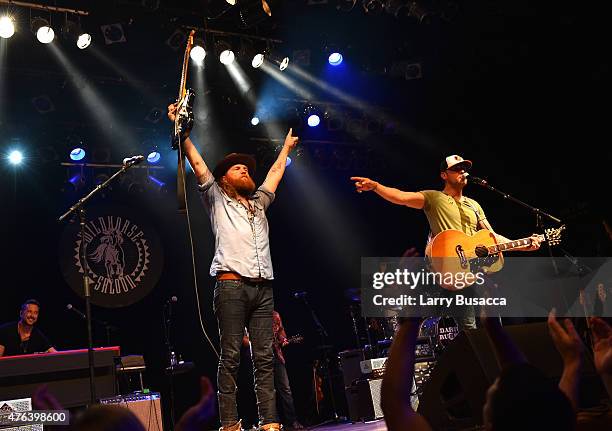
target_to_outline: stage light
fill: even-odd
[[[317,127],[320,123],[321,119],[321,115],[318,109],[313,106],[314,105],[308,104],[304,109],[304,115],[306,115],[307,119],[307,124],[311,127]]]
[[[88,33],[83,33],[78,36],[76,44],[79,49],[84,49],[88,47],[91,43],[92,38],[90,34]]]
[[[223,51],[222,51],[219,58],[221,63],[225,65],[228,65],[234,62],[235,56],[232,50],[225,50]]]
[[[35,33],[37,38],[40,43],[47,44],[53,41],[55,34],[54,30],[50,27],[49,23],[46,19],[39,17],[34,17],[31,22],[31,30]]]
[[[8,157],[8,161],[12,164],[14,165],[18,165],[22,163],[23,159],[24,158],[22,153],[18,150],[14,150],[9,153]]]
[[[4,15],[0,19],[0,37],[7,39],[11,37],[15,32],[15,28],[13,19],[9,16]]]
[[[106,43],[108,45],[116,43],[124,43],[127,41],[123,27],[119,22],[114,24],[109,24],[100,26]]]
[[[375,14],[380,13],[383,9],[383,4],[381,0],[363,0],[362,3],[363,8],[366,13]]]
[[[251,124],[254,126],[258,125],[260,121],[260,120],[257,116],[253,116],[251,120]]]
[[[290,158],[288,155],[286,162],[286,167],[290,166],[292,162],[291,156]]]
[[[316,114],[312,114],[308,116],[307,122],[310,127],[317,127],[320,123],[320,117]]]
[[[343,55],[337,52],[333,52],[335,53],[330,54],[328,58],[328,60],[329,64],[333,66],[337,66],[341,64],[343,60]]]
[[[167,192],[167,188],[165,183],[162,181],[151,175],[147,175],[150,182],[150,185],[157,191],[161,193],[163,193]]]
[[[44,114],[55,111],[55,108],[53,103],[49,96],[42,94],[44,95],[39,95],[32,98],[31,101],[38,113]]]
[[[147,157],[147,161],[152,164],[154,164],[158,163],[161,158],[161,154],[160,153],[156,151],[153,151],[149,153]]]
[[[206,51],[205,50],[202,46],[198,45],[196,45],[191,49],[190,56],[193,61],[197,64],[201,66],[203,63],[206,55]]]
[[[87,32],[83,31],[79,21],[74,21],[67,18],[61,28],[61,32],[62,36],[71,42],[75,43],[79,49],[85,49],[91,44],[92,38],[91,34]]]
[[[260,53],[257,53],[253,58],[252,63],[251,63],[253,68],[258,68],[263,64],[264,60],[264,54]]]
[[[288,66],[290,59],[289,61],[289,57],[284,57],[279,66],[279,69],[282,71],[284,71]]]
[[[83,159],[85,157],[86,153],[84,149],[78,147],[71,150],[70,155],[70,159],[74,161],[79,161]]]

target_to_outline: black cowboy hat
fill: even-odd
[[[215,179],[218,179],[224,175],[228,170],[228,169],[237,164],[241,164],[247,166],[249,171],[249,175],[253,176],[255,172],[256,168],[256,161],[254,156],[248,154],[240,153],[232,153],[228,155],[217,164],[213,171],[213,175]]]

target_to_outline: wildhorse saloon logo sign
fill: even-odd
[[[89,209],[82,239],[78,222],[69,226],[64,233],[60,246],[60,261],[65,279],[78,295],[83,296],[83,274],[86,268],[90,280],[91,302],[97,305],[108,307],[121,307],[135,303],[147,295],[157,283],[163,264],[163,253],[157,233],[147,224],[130,211],[119,207]],[[81,258],[83,245],[86,263]]]

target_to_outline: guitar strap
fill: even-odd
[[[481,221],[477,208],[476,208],[470,204],[470,203],[467,199],[469,198],[465,198],[465,205],[467,206],[474,211],[476,218],[477,222],[477,226],[480,221]]]
[[[477,226],[481,220],[477,208],[476,208],[469,202],[468,198],[465,198],[464,201],[466,205],[467,206],[472,210],[474,211],[476,218],[477,222]],[[428,234],[426,243],[425,248],[427,247],[432,240],[434,236],[431,230],[432,229],[430,229]]]
[[[180,214],[186,214],[186,191],[185,176],[185,156],[183,152],[182,144],[179,140],[178,153],[177,182],[177,190],[178,212]]]

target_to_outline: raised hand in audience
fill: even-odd
[[[205,376],[202,376],[200,381],[201,385],[201,397],[199,402],[187,410],[182,416],[175,427],[175,431],[201,431],[211,428],[216,414],[215,402],[216,398],[214,393],[212,384],[209,378]]]

